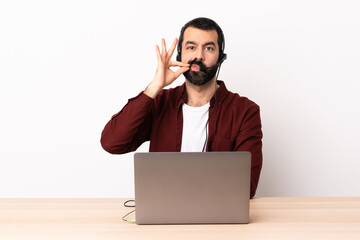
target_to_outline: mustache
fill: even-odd
[[[191,66],[194,64],[198,65],[200,67],[200,71],[205,71],[212,68],[217,68],[218,66],[218,64],[208,67],[206,67],[206,65],[202,62],[204,61],[198,60],[196,57],[194,60],[188,61],[188,64],[190,64],[190,68],[191,70]]]

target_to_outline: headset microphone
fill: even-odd
[[[219,59],[218,63],[215,64],[209,67],[202,68],[201,70],[205,70],[217,67],[221,67],[219,66],[227,59],[227,55],[226,54],[222,54],[224,55],[220,58],[222,59]]]

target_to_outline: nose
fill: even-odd
[[[204,54],[203,49],[199,48],[197,48],[195,54],[195,58],[196,58],[200,61],[204,61]]]

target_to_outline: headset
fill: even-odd
[[[225,43],[224,35],[221,29],[219,27],[220,35],[218,31],[219,36],[222,43],[221,50],[220,48],[219,56],[217,64],[216,64],[210,67],[213,67],[217,65],[220,66],[227,58],[227,54],[224,53]],[[183,40],[183,36],[186,28],[184,26],[181,31],[179,39],[179,43],[177,47],[177,53],[178,51],[176,58],[177,61],[181,62],[181,57],[182,45],[181,47]]]

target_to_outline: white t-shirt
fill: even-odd
[[[183,120],[183,127],[181,148],[181,152],[202,152],[203,147],[206,140],[206,124],[208,120],[210,102],[205,105],[200,107],[192,107],[186,104],[182,104]]]

